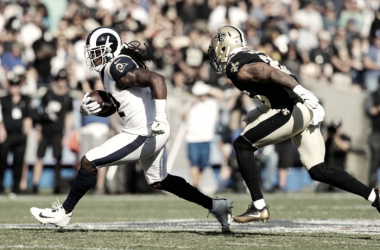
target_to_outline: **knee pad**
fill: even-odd
[[[314,166],[308,171],[310,175],[310,177],[314,180],[322,182],[326,182],[326,180],[330,180],[333,175],[334,177],[334,168],[331,168],[327,166],[323,163],[321,163]]]
[[[80,169],[86,172],[91,173],[96,173],[97,171],[97,170],[94,165],[90,162],[88,160],[84,155],[81,160],[81,167]]]
[[[233,145],[235,150],[250,150],[254,151],[257,149],[252,146],[251,142],[250,142],[242,136],[240,136],[234,140]]]

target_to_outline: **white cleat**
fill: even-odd
[[[42,209],[34,207],[30,208],[30,212],[34,218],[38,221],[43,224],[51,224],[62,228],[66,226],[69,222],[72,216],[73,212],[66,214],[65,210],[62,206],[57,199],[57,202],[52,202],[52,208],[48,208]]]

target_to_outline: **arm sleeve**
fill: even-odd
[[[128,72],[133,69],[136,68],[138,68],[138,66],[135,61],[131,58],[127,56],[123,55],[121,55],[113,60],[110,65],[109,68],[109,73],[113,80],[116,82]]]

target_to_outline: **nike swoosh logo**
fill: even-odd
[[[256,215],[252,214],[253,215],[247,215],[251,217],[256,217],[257,218],[261,217],[261,213],[260,212]]]
[[[41,218],[55,218],[53,217],[48,217],[43,215],[42,212],[39,214],[40,219]]]
[[[115,61],[114,64],[116,64],[122,59],[118,59],[120,60]]]
[[[159,125],[158,123],[157,126],[155,127],[156,129]]]

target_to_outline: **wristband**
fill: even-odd
[[[166,111],[165,113],[166,107],[166,99],[155,99],[155,104],[156,116],[156,120],[158,121],[164,119],[166,119]],[[157,119],[158,118],[160,119]]]

